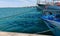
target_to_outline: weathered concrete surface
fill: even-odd
[[[13,33],[9,32],[0,32],[0,36],[52,36],[50,35],[44,35],[32,34],[20,33],[15,33],[11,32]]]

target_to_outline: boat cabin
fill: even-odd
[[[60,2],[58,2],[54,3],[58,6],[60,6]]]

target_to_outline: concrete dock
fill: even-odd
[[[29,34],[23,33],[19,33],[7,32],[0,32],[0,36],[53,36],[51,35],[46,35],[34,34]]]

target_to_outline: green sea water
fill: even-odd
[[[49,29],[43,21],[43,19],[42,21],[40,17],[41,15],[41,11],[38,11],[36,7],[24,7],[22,8],[0,8],[0,31],[14,32],[25,33],[36,33],[44,31],[49,30]]]

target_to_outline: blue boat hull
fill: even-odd
[[[60,36],[60,23],[54,21],[48,20],[44,20],[44,21],[50,29],[54,35],[55,36]]]

